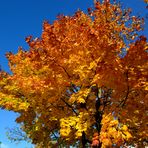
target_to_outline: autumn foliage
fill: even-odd
[[[73,16],[60,16],[52,25],[45,21],[43,25],[43,31],[40,38],[34,39],[30,35],[26,40],[30,48],[26,51],[20,48],[17,54],[7,53],[7,56],[12,74],[1,72],[0,79],[0,107],[19,113],[19,117],[16,120],[17,123],[21,123],[21,127],[32,141],[35,144],[45,148],[49,146],[55,147],[60,146],[95,147],[105,148],[114,146],[118,147],[122,145],[136,143],[141,147],[148,136],[147,122],[148,96],[147,92],[148,88],[147,76],[148,66],[147,42],[145,37],[141,36],[136,39],[137,33],[142,28],[143,20],[135,16],[130,16],[130,9],[122,10],[118,4],[112,4],[107,1],[102,3],[96,2],[94,9],[88,8],[88,15],[81,11],[77,11]]]

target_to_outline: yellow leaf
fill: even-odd
[[[128,129],[126,125],[123,125],[121,129],[124,131],[127,131]]]

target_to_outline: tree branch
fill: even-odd
[[[129,73],[128,70],[125,74],[126,76],[127,86],[127,90],[125,98],[122,100],[119,106],[121,105],[121,107],[124,107],[129,95],[130,91],[129,82],[128,81],[129,77]]]
[[[68,107],[72,109],[72,110],[76,115],[77,117],[78,115],[78,114],[72,106],[62,98],[61,99]]]

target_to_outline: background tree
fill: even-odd
[[[17,123],[21,123],[21,127],[32,141],[35,144],[39,147],[60,146],[70,146],[74,145],[78,147],[110,147],[114,144],[118,147],[126,143],[137,143],[140,147],[147,139],[147,110],[148,106],[147,83],[147,70],[148,64],[147,45],[146,38],[142,36],[135,40],[137,33],[142,28],[143,20],[134,16],[130,16],[130,9],[126,10],[122,10],[119,4],[111,4],[108,0],[101,3],[96,1],[94,9],[88,8],[88,15],[81,11],[77,11],[73,16],[60,16],[52,25],[45,21],[43,25],[43,30],[41,38],[33,39],[30,35],[26,40],[30,48],[26,51],[20,48],[17,54],[7,53],[7,56],[12,74],[1,72],[0,79],[0,106],[5,109],[12,110],[20,115],[16,120]]]

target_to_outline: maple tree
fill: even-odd
[[[97,1],[94,9],[88,8],[88,15],[79,10],[72,16],[59,16],[57,21],[50,25],[46,20],[43,25],[43,30],[41,38],[33,39],[31,35],[25,39],[30,48],[26,51],[20,48],[16,54],[9,52],[7,56],[12,75],[2,71],[0,75],[0,107],[19,113],[19,117],[16,120],[17,123],[21,123],[21,128],[37,147],[60,146],[95,147],[99,147],[103,148],[115,146],[117,147],[126,143],[136,143],[141,146],[148,136],[147,123],[148,96],[147,94],[148,86],[147,77],[148,65],[147,44],[146,37],[140,36],[135,40],[138,31],[142,30],[143,20],[135,16],[130,16],[131,9],[122,10],[119,4],[111,4],[108,0],[101,3]]]
[[[148,0],[144,0],[145,3],[148,3]]]

